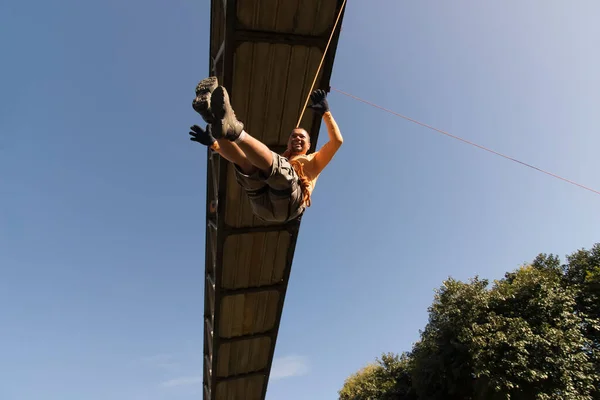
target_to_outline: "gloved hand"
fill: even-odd
[[[326,97],[327,95],[325,91],[321,89],[316,89],[318,90],[314,90],[310,97],[312,104],[307,107],[310,108],[321,116],[329,111],[329,106]]]
[[[216,140],[211,133],[211,126],[210,124],[206,126],[206,130],[202,129],[199,125],[194,125],[190,127],[191,131],[188,133],[191,135],[190,140],[203,144],[209,147],[213,145]]]

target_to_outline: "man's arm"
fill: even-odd
[[[206,131],[197,125],[194,125],[190,127],[191,132],[190,130],[189,134],[191,135],[190,140],[195,141],[209,147],[213,150],[222,155],[220,149],[221,151],[220,145],[212,135],[210,129],[210,125],[207,125]]]
[[[337,124],[330,111],[328,111],[323,114],[323,119],[326,125],[329,137],[329,141],[323,145],[315,155],[314,160],[319,173],[327,166],[343,143],[343,138]]]

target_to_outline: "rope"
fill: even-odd
[[[307,95],[304,105],[301,110],[300,116],[296,125],[297,127],[299,126],[311,95],[314,86],[318,76],[329,47],[336,29],[343,10],[347,0],[344,0],[337,16],[334,26],[332,30],[325,49],[323,53],[322,57],[316,72],[312,83]]]
[[[528,167],[548,175],[597,194],[600,195],[600,191],[588,187],[565,178],[522,161],[495,151],[462,138],[413,119],[400,114],[358,97],[332,87],[331,89],[336,91],[344,95],[394,115],[432,130],[436,131],[452,138],[489,152],[501,157]]]

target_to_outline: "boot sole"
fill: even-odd
[[[211,113],[211,96],[213,91],[218,88],[218,79],[215,77],[209,77],[199,82],[196,88],[196,97],[193,101],[193,106],[194,110],[200,114],[207,123],[211,123],[213,119]]]
[[[218,86],[218,78],[214,76],[213,76],[206,78],[199,82],[197,86],[195,91],[197,96],[201,94],[211,92],[215,90]]]

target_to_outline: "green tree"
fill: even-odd
[[[421,340],[415,344],[412,353],[412,370],[413,382],[416,392],[423,399],[436,399],[459,400],[472,398],[473,368],[472,352],[474,336],[472,327],[485,323],[489,305],[489,295],[486,289],[488,281],[475,277],[468,283],[460,282],[450,278],[444,282],[441,288],[436,291],[433,304],[429,309],[429,321],[421,335]]]
[[[381,358],[363,368],[346,379],[343,387],[339,392],[339,400],[417,400],[412,387],[411,379],[408,369],[409,357],[405,354],[400,356],[390,353],[383,354]]]
[[[587,349],[594,364],[596,375],[600,377],[600,242],[588,250],[582,249],[575,252],[567,257],[567,263],[563,267],[565,284],[573,288],[577,291],[576,300],[577,304],[576,311],[583,321],[583,329],[584,333],[589,340],[589,346]],[[600,400],[600,388],[598,390],[595,398]]]
[[[496,283],[490,293],[489,312],[486,323],[472,326],[475,340],[472,350],[473,372],[476,379],[474,386],[474,398],[547,399],[588,399],[594,388],[593,364],[585,350],[588,342],[581,329],[581,318],[573,312],[576,306],[576,291],[564,286],[560,276],[555,269],[545,270],[531,266],[522,268],[516,273]]]
[[[539,254],[532,263],[507,274],[490,286],[488,281],[476,277],[465,283],[448,278],[435,294],[434,301],[429,310],[429,321],[411,352],[398,357],[391,354],[386,355],[388,362],[379,361],[349,378],[340,391],[340,400],[365,400],[420,399],[424,400],[493,399],[530,400],[579,399],[583,400],[600,399],[599,385],[600,323],[600,243],[589,250],[580,250],[567,257],[567,263],[562,266],[558,256]]]
[[[581,327],[585,336],[588,340],[586,347],[587,352],[594,365],[596,376],[600,376],[600,242],[589,250],[581,249],[567,256],[567,264],[561,265],[557,256],[541,254],[537,257],[533,264],[538,269],[559,271],[564,286],[574,290],[576,304],[574,312],[581,318]],[[595,399],[600,399],[600,390],[596,391]]]

